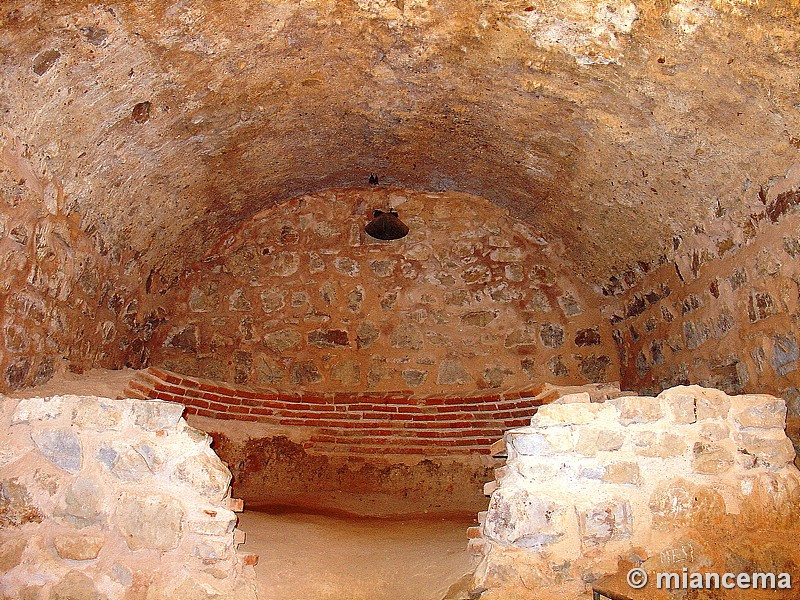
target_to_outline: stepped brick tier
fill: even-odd
[[[157,400],[113,399],[90,396],[68,395],[17,399],[0,396],[0,426],[5,433],[0,453],[0,599],[61,598],[112,600],[210,599],[251,600],[256,599],[254,565],[258,557],[237,552],[244,535],[235,527],[242,502],[230,497],[230,472],[210,448],[210,437],[185,423],[182,406]]]
[[[653,397],[627,396],[594,403],[587,394],[570,395],[538,409],[529,426],[510,430],[494,451],[508,458],[484,491],[491,496],[488,509],[479,515],[480,526],[469,530],[471,549],[484,558],[475,575],[475,590],[487,590],[481,600],[528,598],[568,600],[590,598],[592,584],[616,591],[619,597],[641,599],[689,597],[750,599],[757,598],[800,599],[800,546],[800,473],[793,463],[795,451],[785,433],[786,401],[769,395],[730,396],[715,389],[681,385]],[[749,589],[709,591],[709,595],[676,595],[679,590],[656,590],[657,572],[681,572],[775,573],[788,573],[794,589],[760,591]],[[636,564],[650,575],[650,585],[637,593],[626,584],[624,575]]]
[[[569,391],[588,390],[597,398],[613,397],[622,394],[615,384],[562,387],[538,384],[498,391],[480,391],[447,395],[416,395],[411,391],[334,393],[306,392],[287,392],[238,386],[183,375],[153,367],[139,373],[127,386],[126,395],[143,398],[155,398],[185,404],[187,415],[254,422],[298,430],[306,451],[320,453],[445,455],[488,454],[490,445],[507,429],[527,424],[537,407],[552,401]]]

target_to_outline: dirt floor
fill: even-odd
[[[260,554],[260,560],[255,568],[262,598],[275,600],[442,600],[450,587],[474,569],[473,559],[466,552],[466,528],[474,523],[469,516],[420,516],[403,519],[388,519],[368,518],[338,514],[310,514],[281,509],[270,512],[246,511],[240,515],[239,528],[246,532],[246,541],[239,550]]]

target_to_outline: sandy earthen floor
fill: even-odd
[[[238,549],[261,555],[256,571],[262,597],[274,600],[441,600],[450,586],[475,567],[466,550],[466,528],[472,524],[467,516],[425,516],[391,519],[368,518],[344,515],[312,514],[278,510],[270,513],[246,511],[240,515],[239,528],[246,532],[246,542]]]

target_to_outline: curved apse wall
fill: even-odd
[[[151,364],[182,373],[262,387],[281,389],[454,391],[482,388],[506,388],[541,380],[565,384],[617,380],[618,367],[608,324],[599,317],[599,295],[576,278],[559,258],[559,249],[547,244],[530,228],[481,198],[455,193],[438,194],[369,188],[326,191],[301,197],[259,213],[195,267],[163,299],[172,315],[151,340]],[[362,231],[374,209],[393,205],[412,231],[405,239],[387,242],[372,239]]]

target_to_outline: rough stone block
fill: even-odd
[[[228,536],[224,536],[217,538],[210,536],[204,536],[196,542],[192,548],[192,555],[202,560],[206,564],[213,564],[221,560],[226,560],[230,556],[232,549],[231,541]]]
[[[69,534],[57,535],[53,538],[53,543],[57,553],[62,559],[76,560],[80,561],[97,559],[106,539],[104,534],[98,533]]]
[[[445,359],[440,363],[437,380],[437,384],[444,385],[449,385],[469,383],[471,379],[466,369],[462,363],[455,359]]]
[[[693,449],[693,458],[692,465],[695,472],[706,474],[722,474],[728,471],[734,464],[734,458],[731,452],[718,444],[702,442],[695,442]]]
[[[619,409],[619,421],[624,425],[647,423],[656,421],[664,417],[664,412],[662,409],[660,400],[657,398],[634,396],[625,396],[608,401]]]
[[[587,545],[599,545],[615,540],[629,538],[632,532],[633,524],[633,519],[631,507],[628,501],[618,499],[612,501],[599,504],[585,510],[580,511],[578,517],[581,542]]]
[[[565,463],[560,461],[555,461],[547,459],[543,460],[536,460],[532,458],[527,457],[517,461],[517,469],[523,479],[532,481],[543,482],[553,481],[565,468]]]
[[[606,465],[602,480],[608,483],[627,484],[637,485],[641,483],[641,478],[639,464],[634,462],[621,461],[610,463]]]
[[[110,448],[106,447],[107,452],[103,452],[102,447],[98,458],[114,455],[110,469],[113,474],[121,480],[127,482],[134,482],[139,481],[151,475],[150,467],[145,459],[134,447],[128,446],[121,446],[118,448]]]
[[[784,399],[766,395],[731,396],[731,412],[734,422],[742,428],[785,428],[786,406]]]
[[[574,448],[574,432],[572,427],[566,426],[558,426],[540,430],[534,427],[514,429],[507,433],[507,440],[517,454],[525,456],[552,456],[572,452]]]
[[[719,420],[713,421],[709,420],[701,424],[699,430],[700,437],[704,440],[714,442],[726,439],[728,439],[730,432],[730,428],[725,421]]]
[[[54,420],[61,416],[62,410],[63,398],[59,396],[54,397],[40,398],[25,398],[20,400],[12,416],[12,424],[28,423],[36,421]]]
[[[701,421],[706,419],[727,418],[730,408],[730,397],[723,392],[716,390],[694,386],[687,389],[696,396],[695,397],[697,420]]]
[[[781,469],[794,460],[795,454],[793,445],[782,429],[770,429],[762,430],[752,429],[743,431],[735,435],[735,441],[740,454],[755,457],[755,464],[763,466],[773,470]]]
[[[159,401],[139,400],[133,400],[131,404],[131,409],[134,422],[136,425],[148,431],[155,431],[169,429],[176,427],[184,411],[184,406],[177,403]]]
[[[658,529],[670,529],[693,526],[713,526],[719,523],[726,513],[724,500],[720,494],[709,487],[697,486],[683,479],[676,479],[659,485],[652,493],[649,502],[649,506],[653,516],[653,526]]]
[[[213,509],[187,515],[185,523],[187,531],[196,534],[211,536],[226,536],[233,533],[237,520],[235,513],[226,509]]]
[[[71,524],[81,527],[104,523],[103,501],[105,497],[104,486],[93,479],[86,477],[78,477],[67,489],[64,496],[63,505],[56,511],[56,515],[62,517]]]
[[[641,431],[636,433],[632,438],[633,450],[638,455],[647,457],[670,458],[683,455],[687,452],[687,442],[680,435],[668,432]]]
[[[75,474],[82,468],[83,456],[81,443],[76,433],[70,429],[55,429],[51,430],[39,430],[31,432],[31,438],[38,449],[45,458],[58,467],[70,473]]]
[[[613,451],[621,448],[625,440],[625,435],[622,431],[607,429],[601,429],[584,427],[579,429],[578,434],[578,439],[575,448],[575,452],[588,456],[593,456],[602,451]]]
[[[76,398],[72,416],[72,421],[74,425],[82,429],[91,429],[99,431],[120,429],[123,419],[123,403],[109,399],[86,397]]]
[[[688,392],[685,387],[666,389],[657,396],[661,401],[667,415],[672,421],[682,424],[690,424],[696,422],[697,418],[694,395]]]
[[[540,406],[531,420],[531,426],[547,427],[556,425],[573,424],[580,425],[590,423],[597,420],[599,414],[603,412],[608,412],[609,407],[603,404],[597,403],[577,403],[555,404],[556,403]]]
[[[91,578],[77,570],[73,570],[66,574],[62,580],[57,583],[50,589],[49,600],[69,600],[73,599],[90,600],[107,600],[107,596],[100,594]]]
[[[4,538],[0,544],[0,574],[6,573],[20,564],[27,544],[27,539],[23,537],[19,538]],[[0,519],[0,526],[4,525],[2,519]]]
[[[549,544],[559,539],[564,533],[557,518],[558,506],[551,501],[532,495],[524,489],[500,489],[492,495],[483,529],[484,536],[497,541],[522,547],[534,548]]]
[[[229,470],[221,460],[214,453],[210,452],[188,457],[176,466],[171,479],[177,483],[185,483],[211,501],[221,501],[227,494],[232,476]]]
[[[120,495],[116,508],[114,517],[117,525],[124,536],[128,546],[132,551],[147,548],[165,551],[177,548],[181,534],[181,523],[184,516],[184,512],[179,502],[172,497],[157,493],[139,494],[124,492]]]
[[[19,527],[28,523],[40,523],[46,515],[33,501],[26,485],[16,478],[0,480],[0,530],[10,527]]]

